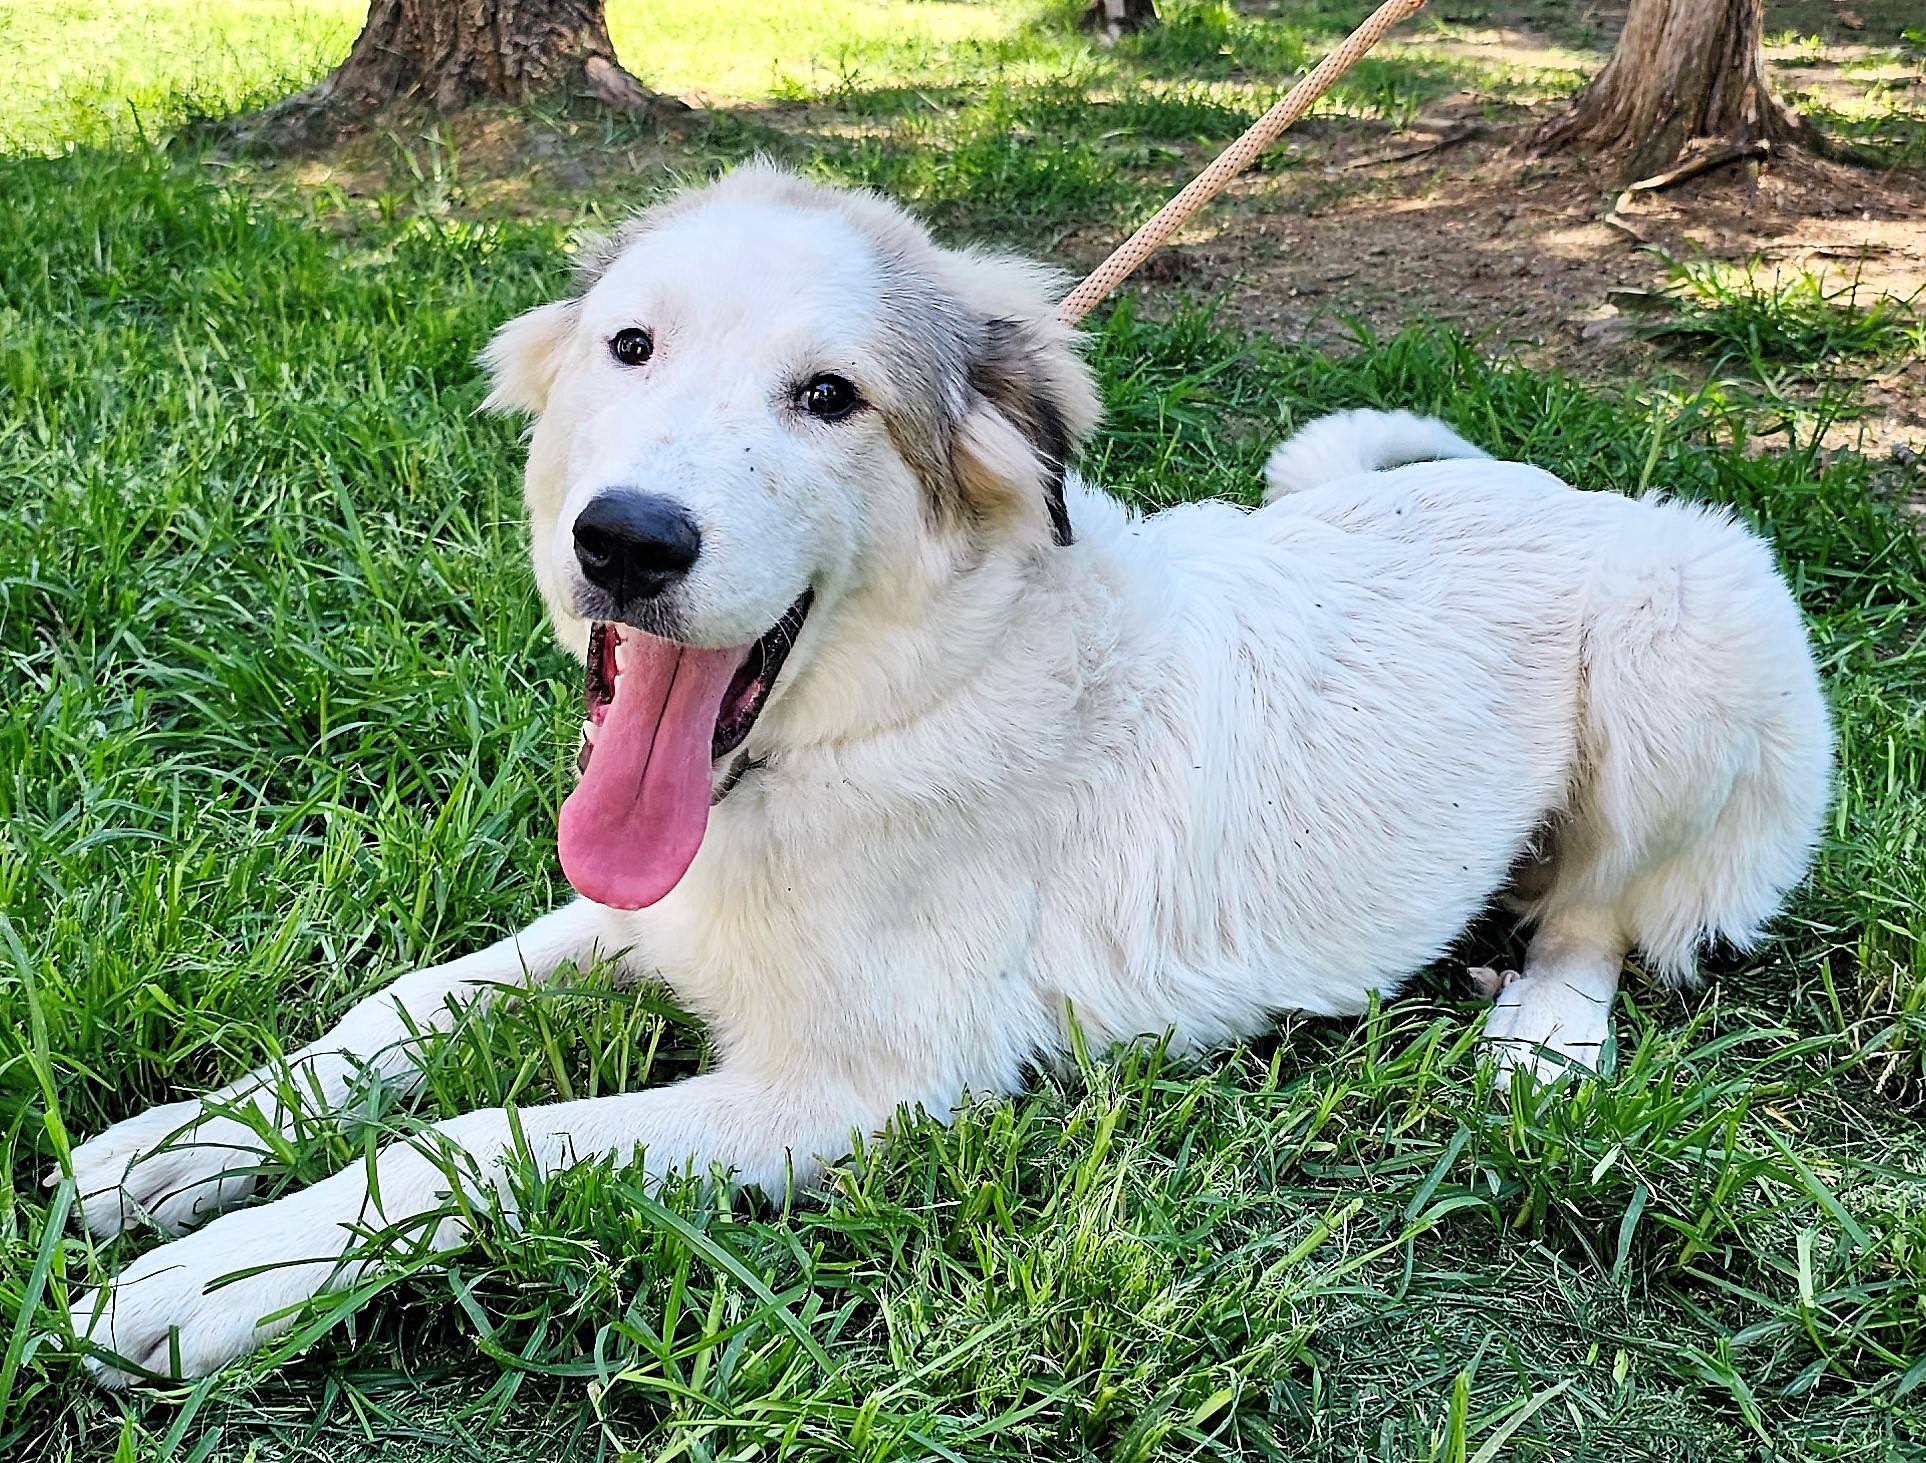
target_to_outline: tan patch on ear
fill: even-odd
[[[979,355],[970,365],[969,384],[1029,446],[1033,469],[1026,479],[1041,495],[1055,543],[1069,545],[1075,538],[1064,495],[1065,476],[1087,424],[1095,418],[1095,396],[1087,368],[1073,352],[1070,336],[1059,322],[1022,321],[1001,317],[986,320]]]
[[[1033,445],[997,408],[981,402],[959,422],[953,441],[952,458],[958,480],[973,517],[982,522],[1010,525],[1032,522],[1041,532],[1049,530],[1040,467]]]
[[[492,378],[492,387],[482,405],[486,410],[539,415],[544,409],[576,322],[577,302],[571,299],[540,306],[512,319],[497,329],[479,359]]]

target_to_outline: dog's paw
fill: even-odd
[[[76,1293],[69,1302],[73,1331],[95,1351],[86,1364],[96,1381],[114,1389],[152,1378],[192,1378],[207,1375],[288,1330],[295,1317],[283,1314],[323,1289],[335,1274],[346,1231],[304,1215],[298,1195],[289,1200],[224,1216],[194,1233],[147,1252],[100,1290]]]
[[[201,1103],[191,1100],[157,1107],[117,1124],[72,1150],[73,1170],[84,1228],[95,1237],[112,1237],[146,1219],[170,1234],[197,1225],[249,1195],[255,1184],[255,1168],[265,1155],[262,1140],[251,1127],[233,1118],[204,1114]]]
[[[1585,1075],[1597,1072],[1603,1048],[1610,1034],[1610,1003],[1554,974],[1497,976],[1491,971],[1473,971],[1474,981],[1494,995],[1494,1005],[1487,1017],[1482,1041],[1497,1057],[1496,1083],[1500,1090],[1508,1089],[1513,1071],[1528,1068],[1542,1084],[1570,1072]]]
[[[1501,991],[1521,977],[1517,971],[1499,971],[1490,967],[1471,967],[1466,971],[1474,986],[1483,998],[1495,1001]]]

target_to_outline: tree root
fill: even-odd
[[[1613,206],[1613,213],[1622,212],[1637,193],[1662,191],[1682,182],[1737,161],[1769,157],[1772,151],[1771,143],[1763,138],[1714,145],[1695,157],[1656,175],[1630,183],[1622,190]]]
[[[1487,130],[1482,123],[1470,122],[1448,127],[1443,133],[1430,141],[1402,148],[1377,153],[1348,161],[1342,165],[1345,170],[1355,170],[1423,157],[1449,148],[1483,135]]]
[[[689,104],[672,95],[651,90],[613,60],[599,56],[590,56],[583,65],[584,75],[592,94],[609,106],[618,110],[660,117],[686,115],[694,110]]]

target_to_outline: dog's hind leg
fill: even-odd
[[[197,1224],[248,1195],[272,1146],[271,1136],[291,1129],[294,1107],[313,1117],[339,1113],[376,1079],[410,1091],[417,1082],[423,1038],[452,1028],[458,1008],[490,999],[502,990],[543,984],[562,965],[592,958],[607,929],[609,911],[580,899],[482,951],[402,977],[359,1003],[321,1039],[204,1097],[161,1105],[121,1122],[72,1150],[72,1164],[84,1227],[97,1236],[115,1235],[145,1217],[169,1232]]]
[[[1542,921],[1530,942],[1523,973],[1472,972],[1484,992],[1495,999],[1483,1033],[1497,1060],[1500,1086],[1508,1085],[1511,1071],[1521,1066],[1530,1067],[1541,1080],[1550,1080],[1565,1071],[1596,1071],[1610,1031],[1611,1008],[1629,945],[1613,910],[1568,909]]]
[[[1544,1076],[1574,1064],[1596,1068],[1623,957],[1637,949],[1646,968],[1673,985],[1693,980],[1699,948],[1715,938],[1747,948],[1805,871],[1829,799],[1831,740],[1826,710],[1797,609],[1762,543],[1720,515],[1676,504],[1648,504],[1638,529],[1624,533],[1595,575],[1580,671],[1577,774],[1549,848],[1550,867],[1525,912],[1538,923],[1523,975],[1500,988],[1487,1028],[1504,1074],[1528,1061]]]

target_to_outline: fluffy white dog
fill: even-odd
[[[1688,980],[1705,941],[1750,942],[1806,867],[1829,795],[1829,722],[1798,614],[1765,545],[1718,509],[1574,490],[1534,467],[1492,461],[1434,421],[1363,411],[1318,421],[1276,451],[1263,510],[1205,501],[1141,519],[1065,470],[1099,407],[1045,269],[1001,255],[944,249],[891,204],[753,166],[645,214],[583,264],[577,295],[507,323],[487,350],[495,405],[534,417],[526,480],[535,572],[559,636],[587,665],[584,776],[560,813],[561,862],[582,898],[485,951],[398,979],[312,1046],[211,1096],[278,1124],[290,1089],[341,1109],[373,1073],[403,1085],[458,1005],[600,959],[672,988],[713,1033],[715,1069],[666,1088],[521,1110],[518,1127],[543,1168],[605,1153],[773,1188],[809,1179],[906,1105],[948,1114],[963,1095],[1012,1092],[1029,1065],[1065,1051],[1072,1016],[1095,1045],[1157,1032],[1188,1052],[1259,1032],[1276,1012],[1355,1013],[1437,957],[1494,898],[1509,897],[1535,928],[1522,974],[1496,978],[1488,1033],[1502,1068],[1595,1065],[1628,952],[1669,981]],[[493,1109],[441,1124],[331,1178],[153,1249],[75,1308],[77,1329],[118,1360],[98,1374],[206,1373],[290,1326],[290,1308],[375,1264],[354,1232],[395,1227],[454,1243],[443,1196],[498,1170],[512,1123]],[[253,1127],[193,1100],[135,1116],[75,1150],[86,1227],[107,1236],[144,1218],[178,1231],[245,1196],[263,1146]]]

